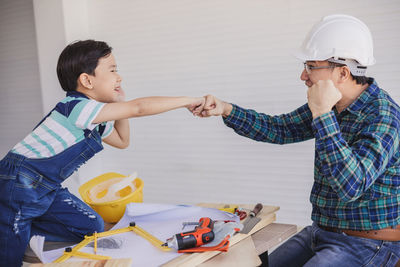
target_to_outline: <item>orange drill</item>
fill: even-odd
[[[199,222],[193,231],[183,232],[184,233],[179,233],[168,239],[162,246],[167,246],[173,248],[177,250],[182,250],[201,246],[214,240],[214,231],[213,233],[214,222],[210,218],[206,217],[201,217]]]

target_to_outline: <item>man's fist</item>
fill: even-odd
[[[206,95],[205,98],[205,103],[203,111],[200,114],[201,117],[217,116],[221,115],[225,117],[229,115],[232,110],[232,105],[223,101],[219,100],[219,99],[212,95]]]
[[[338,101],[341,100],[342,96],[341,92],[335,87],[332,80],[320,80],[308,88],[307,96],[308,100],[308,105],[311,111],[314,119],[315,118],[331,111]]]

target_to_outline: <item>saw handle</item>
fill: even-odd
[[[249,214],[250,217],[254,217],[257,216],[258,213],[262,210],[263,206],[261,203],[258,203],[254,208]]]

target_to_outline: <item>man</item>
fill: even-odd
[[[300,77],[308,88],[308,103],[290,113],[277,116],[271,116],[224,102],[211,95],[206,96],[206,103],[200,116],[206,117],[222,115],[225,124],[239,134],[258,141],[283,144],[304,141],[315,137],[315,176],[310,198],[312,205],[313,226],[308,226],[273,252],[268,259],[271,266],[394,266],[400,257],[400,211],[399,207],[400,173],[399,135],[400,127],[400,108],[385,91],[379,88],[374,79],[365,77],[366,67],[374,64],[372,36],[366,25],[354,17],[343,15],[331,15],[324,18],[313,27],[307,36],[297,56],[304,62],[304,69]]]

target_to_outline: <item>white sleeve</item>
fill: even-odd
[[[77,127],[83,129],[87,129],[92,130],[99,124],[93,124],[92,121],[94,120],[101,110],[105,105],[105,103],[98,102],[94,100],[88,99],[84,99],[80,101],[80,102],[76,104],[70,113],[68,117],[69,121]]]

